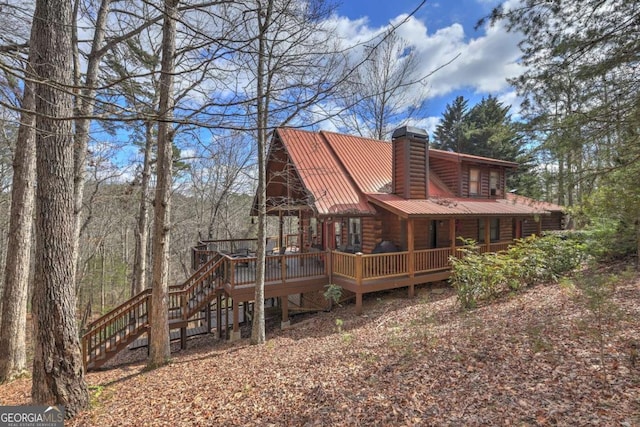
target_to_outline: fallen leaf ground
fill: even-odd
[[[640,426],[640,278],[636,276],[619,284],[604,303],[590,308],[580,287],[553,285],[538,286],[468,312],[460,312],[453,291],[441,285],[420,287],[414,300],[406,298],[406,289],[365,297],[365,316],[355,316],[353,304],[338,308],[331,312],[293,317],[291,330],[270,332],[265,346],[250,346],[247,339],[231,344],[221,343],[208,336],[189,341],[189,350],[174,353],[171,365],[152,371],[144,371],[144,349],[125,353],[126,364],[86,375],[92,394],[92,407],[66,425],[81,426],[203,425],[240,426],[557,425],[599,425]],[[0,387],[0,404],[29,404],[30,379],[21,379]]]

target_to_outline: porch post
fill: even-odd
[[[302,209],[298,209],[298,251],[301,253],[305,251],[303,251],[304,243],[304,222],[303,213]]]
[[[290,321],[288,315],[289,315],[288,308],[288,295],[286,295],[281,297],[282,313],[281,329],[288,329],[290,326]]]
[[[230,339],[231,342],[239,340],[241,338],[241,334],[239,328],[239,305],[238,301],[234,298],[232,303],[233,319],[233,328]]]
[[[451,252],[451,256],[456,256],[456,222],[455,218],[450,218],[449,221],[449,233]]]
[[[491,232],[490,226],[491,224],[490,217],[486,217],[485,220],[485,238],[486,252],[490,252],[490,246],[491,240],[490,242]]]
[[[542,218],[539,216],[537,216],[537,237],[540,237],[542,234]]]
[[[409,255],[408,263],[409,277],[414,278],[415,274],[414,251],[415,247],[414,236],[414,218],[408,218],[407,223],[407,233],[408,239],[407,243],[408,249],[408,257]],[[413,298],[415,294],[415,285],[412,280],[408,288],[408,297]]]
[[[361,315],[363,311],[362,302],[362,289],[363,267],[363,260],[362,253],[355,253],[355,264],[356,286],[357,290],[356,291],[356,315]]]

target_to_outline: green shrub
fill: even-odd
[[[335,304],[338,304],[343,293],[343,288],[338,285],[334,284],[325,285],[326,291],[322,294],[326,300]]]
[[[451,257],[452,271],[450,281],[456,290],[458,300],[464,309],[475,308],[479,301],[493,299],[508,291],[517,291],[521,288],[548,281],[557,281],[562,275],[575,269],[585,259],[585,243],[564,236],[552,234],[541,238],[530,238],[519,240],[505,252],[480,254],[475,243],[466,241],[460,258]]]
[[[590,224],[586,229],[579,232],[573,232],[576,236],[573,238],[581,238],[587,247],[588,254],[600,262],[605,262],[625,258],[635,254],[637,244],[634,226],[626,224],[622,221],[616,220],[601,220]]]

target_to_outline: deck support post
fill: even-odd
[[[281,297],[282,314],[281,329],[286,329],[290,327],[289,313],[288,306],[289,306],[288,295],[286,295]]]
[[[237,300],[233,299],[232,307],[233,321],[233,329],[229,340],[232,342],[239,340],[241,337],[241,333],[239,327],[239,304]]]
[[[216,337],[217,339],[221,339],[222,335],[222,294],[218,294],[216,300]]]
[[[281,248],[285,245],[283,233],[284,221],[282,209],[278,211],[279,221],[278,242],[278,247]]]
[[[363,313],[362,300],[362,293],[363,271],[363,254],[359,252],[355,254],[355,276],[357,288],[356,295],[356,315],[360,315]]]
[[[332,262],[332,254],[331,249],[327,247],[326,250],[324,259],[325,271],[326,276],[327,275],[328,279],[328,283],[331,284],[333,283],[333,277],[332,273],[333,269]]]
[[[408,251],[408,262],[409,278],[413,279],[415,276],[415,261],[414,252],[415,248],[414,237],[414,218],[409,218],[407,222],[407,233],[408,241],[407,239]],[[408,288],[408,297],[413,298],[415,294],[415,284],[412,279]]]
[[[205,321],[207,328],[207,333],[211,333],[212,326],[211,309],[211,302],[210,302],[206,304],[205,311]]]
[[[230,306],[229,303],[231,299],[228,295],[225,298],[225,322],[224,320],[225,326],[225,338],[228,339],[230,338],[229,317]]]
[[[180,346],[181,350],[185,350],[187,346],[187,328],[185,327],[181,327],[180,330]]]

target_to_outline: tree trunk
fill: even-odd
[[[75,226],[73,169],[74,159],[71,118],[73,111],[72,97],[66,88],[72,84],[72,45],[68,30],[72,24],[71,2],[62,0],[37,0],[34,15],[30,47],[31,61],[37,83],[35,89],[36,108],[37,208],[34,294],[33,299],[35,350],[32,383],[32,403],[42,405],[65,404],[67,417],[72,417],[88,405],[88,395],[84,374],[75,316],[74,259],[73,255]]]
[[[91,116],[94,112],[97,80],[102,56],[97,54],[103,45],[108,16],[112,0],[102,0],[97,16],[91,48],[91,52],[88,57],[85,82],[82,86],[78,75],[74,80],[77,87],[84,86],[81,92],[82,96],[77,98],[77,118],[75,122],[74,151],[74,207],[75,229],[73,240],[73,250],[74,266],[76,265],[79,254],[79,241],[82,230],[82,214],[84,199],[84,190],[86,178],[86,160],[91,120]],[[74,39],[74,44],[79,42]]]
[[[105,296],[106,274],[106,262],[105,264],[106,253],[104,243],[103,241],[101,244],[101,264],[100,287],[100,314],[105,314]]]
[[[139,204],[139,212],[137,220],[137,227],[135,237],[135,252],[133,268],[132,296],[142,292],[146,287],[147,253],[148,227],[148,205],[147,201],[149,194],[149,185],[151,173],[151,160],[153,139],[151,122],[145,122],[145,145]]]
[[[170,226],[170,201],[172,181],[172,134],[171,121],[173,117],[173,108],[174,68],[176,37],[176,24],[178,0],[164,0],[165,15],[163,27],[162,62],[161,66],[157,158],[157,178],[154,205],[154,230],[153,253],[151,315],[151,323],[148,367],[153,368],[166,364],[170,357],[170,344],[168,320],[168,269]]]
[[[32,234],[35,186],[35,117],[32,113],[22,112],[13,166],[13,175],[10,222],[8,237],[8,247],[12,249],[7,252],[7,256],[4,281],[5,285],[0,326],[0,383],[9,380],[22,373],[26,367],[26,320]],[[33,112],[35,103],[32,82],[25,81],[22,109]]]
[[[640,272],[640,219],[639,217],[636,221],[636,270]]]
[[[262,344],[266,341],[264,304],[265,266],[266,224],[266,152],[269,97],[267,81],[267,68],[265,62],[267,51],[267,32],[272,18],[273,6],[273,1],[269,0],[265,9],[260,11],[258,16],[259,34],[257,81],[257,125],[258,165],[259,169],[258,182],[258,234],[254,304],[254,314],[251,339],[251,344],[255,345]]]

